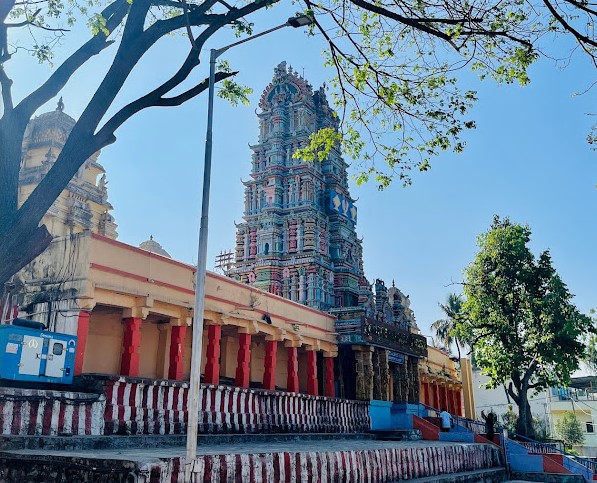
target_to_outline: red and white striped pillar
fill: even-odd
[[[239,341],[239,347],[238,351],[235,384],[238,387],[248,387],[250,379],[250,356],[251,334],[247,333],[238,333]]]
[[[299,392],[298,371],[298,351],[297,347],[287,346],[287,355],[288,359],[287,368],[288,375],[287,380],[287,390],[290,392]]]
[[[334,372],[334,357],[330,356],[324,356],[324,368],[325,372],[324,379],[324,395],[327,397],[335,397]]]
[[[276,379],[277,344],[278,344],[277,340],[266,340],[265,351],[264,369],[263,384],[263,389],[270,390],[275,390]]]
[[[220,345],[221,337],[221,325],[207,325],[207,331],[208,339],[206,353],[206,362],[204,376],[204,382],[207,384],[219,384],[220,370],[220,355],[221,349]],[[250,344],[250,334],[249,336],[249,346]],[[250,353],[249,355],[249,361],[250,359]],[[247,380],[247,386],[248,384],[248,378]]]
[[[307,349],[307,394],[317,396],[318,394],[318,388],[317,365],[317,351],[313,349]]]
[[[74,375],[78,375],[82,373],[87,340],[89,331],[89,325],[90,313],[85,311],[80,311],[78,316],[77,335],[77,343],[75,357]]]
[[[168,378],[174,380],[183,380],[184,364],[184,344],[186,336],[186,325],[177,325],[171,327],[171,333],[169,355]]]
[[[139,352],[141,341],[141,330],[140,332],[142,318],[136,317],[128,317],[123,319],[125,326],[123,341],[123,351],[121,361],[121,365],[120,374],[126,376],[139,376]]]

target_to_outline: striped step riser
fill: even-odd
[[[186,401],[188,390],[186,386],[172,385],[162,382],[143,384],[121,380],[106,383],[104,394],[89,401],[89,395],[53,391],[19,390],[18,395],[0,396],[0,435],[53,435],[60,434],[93,435],[130,434],[180,434],[186,431],[187,414]],[[222,386],[202,386],[200,392],[199,432],[211,434],[305,432],[350,433],[366,432],[370,426],[367,402],[343,400],[289,393],[260,391]]]
[[[83,403],[71,400],[63,401],[57,400],[0,400],[0,427],[2,435],[54,435],[63,434],[86,435],[104,435],[104,423],[103,419],[105,403],[99,401],[94,403]]]
[[[457,446],[441,448],[432,447],[315,453],[281,453],[246,455],[210,455],[199,457],[193,468],[193,483],[241,482],[248,483],[270,482],[283,483],[295,483],[300,481],[358,483],[381,483],[484,469],[502,466],[499,452],[494,448],[483,446]],[[153,477],[152,481],[163,483],[179,483],[184,481],[184,459],[179,458],[158,464],[153,464],[142,470]]]
[[[340,432],[344,433],[365,431],[369,429],[369,415],[366,403],[301,395],[300,394],[259,392],[231,387],[217,386],[203,386],[199,393],[200,405],[199,431],[206,433]],[[106,433],[149,434],[171,434],[182,430],[186,423],[186,405],[187,389],[162,385],[158,386],[116,382],[106,390],[108,401],[105,418]]]

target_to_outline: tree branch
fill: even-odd
[[[33,21],[41,11],[43,9],[39,8],[31,15],[31,17],[26,20],[25,21],[13,24],[5,24],[7,28],[17,28],[32,24],[33,24],[32,19]]]
[[[510,382],[507,389],[508,394],[509,394],[517,405],[519,404],[520,400],[520,396],[515,393],[513,389],[513,385],[512,382]]]
[[[0,22],[3,23],[6,19],[10,13],[15,4],[15,0],[3,0],[0,4]]]
[[[582,34],[573,27],[560,15],[552,4],[549,0],[544,0],[544,3],[547,7],[550,12],[563,27],[567,30],[574,35],[579,43],[585,43],[593,47],[597,47],[597,42]]]
[[[39,107],[44,104],[58,93],[64,86],[75,72],[90,59],[112,44],[102,32],[100,32],[89,40],[61,64],[47,80],[37,89],[22,100],[16,107],[20,114],[28,120]],[[102,11],[102,15],[106,20],[106,28],[111,32],[117,27],[127,14],[129,6],[127,0],[115,0]]]
[[[455,48],[456,47],[452,40],[452,37],[439,30],[431,28],[421,23],[416,19],[408,18],[375,4],[368,3],[363,0],[350,0],[350,2],[364,9],[377,14],[397,21],[401,23],[422,31],[439,38],[443,39]]]
[[[12,84],[12,80],[8,76],[5,71],[3,65],[0,64],[0,86],[2,94],[2,99],[4,108],[4,112],[12,111],[13,107],[12,93],[11,90]]]
[[[133,38],[124,33],[113,63],[73,129],[64,147],[50,170],[34,190],[19,210],[18,217],[26,217],[32,222],[38,222],[65,186],[85,160],[100,148],[102,142],[110,142],[114,139],[99,138],[94,132],[130,73],[144,53],[156,42],[178,24],[173,23],[169,20],[157,22],[147,29],[138,37]],[[223,26],[241,17],[268,6],[268,1],[262,2],[256,1],[241,8],[232,10],[224,15],[207,15],[196,18],[197,22],[204,23],[207,17],[212,21],[197,38],[197,45],[202,46],[206,40]],[[159,87],[167,93],[171,89],[170,84],[178,85],[199,62],[195,56],[187,58],[183,66],[171,80]],[[127,0],[122,0],[127,5]],[[192,12],[191,17],[196,13]]]
[[[98,140],[100,149],[116,141],[114,135],[115,131],[132,116],[144,109],[151,107],[166,107],[177,106],[191,99],[207,89],[209,85],[209,79],[204,79],[201,83],[181,94],[170,98],[165,98],[161,97],[162,86],[122,108],[106,122],[96,135]],[[217,72],[215,78],[215,82],[219,82],[227,78],[234,76],[238,72]]]
[[[587,7],[588,3],[586,4],[572,0],[564,0],[568,3],[590,14],[591,15],[597,15],[597,10],[594,10]]]

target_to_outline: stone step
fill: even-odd
[[[502,456],[498,449],[490,445],[415,441],[335,440],[306,441],[302,440],[273,443],[248,443],[198,447],[198,456],[191,464],[192,477],[187,483],[224,483],[232,480],[250,483],[297,481],[317,481],[321,483],[334,483],[340,481],[347,483],[389,483],[426,477],[428,482],[446,481],[463,481],[491,483],[501,481],[486,471],[504,468]],[[48,449],[0,451],[0,474],[4,475],[3,483],[27,481],[43,481],[47,483],[90,481],[149,481],[157,483],[180,483],[185,480],[185,447],[171,448],[93,450],[79,451],[52,451]],[[449,474],[453,478],[464,475],[460,479],[444,480]],[[34,478],[41,475],[46,477],[42,480]]]
[[[511,479],[510,483],[527,483],[534,482],[557,483],[586,483],[585,479],[582,475],[567,474],[545,473],[546,472],[538,473],[523,472],[517,471],[511,471]]]
[[[0,435],[0,450],[43,449],[60,451],[77,450],[91,450],[112,449],[178,447],[186,445],[186,434],[176,435],[139,435],[117,436],[12,436]],[[374,435],[366,433],[276,433],[272,434],[238,434],[198,435],[198,446],[250,444],[288,442],[351,440],[367,441],[375,439]]]
[[[507,477],[507,472],[505,468],[491,468],[487,469],[440,475],[436,475],[432,477],[424,478],[420,478],[409,480],[409,483],[501,483],[506,481]]]
[[[424,439],[420,430],[416,429],[399,429],[397,430],[381,430],[371,431],[371,434],[373,434],[377,440],[386,441],[416,441]]]

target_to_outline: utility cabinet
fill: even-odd
[[[0,325],[0,379],[7,379],[21,381],[44,382],[68,384],[72,383],[76,350],[77,337],[71,335],[15,325]]]

